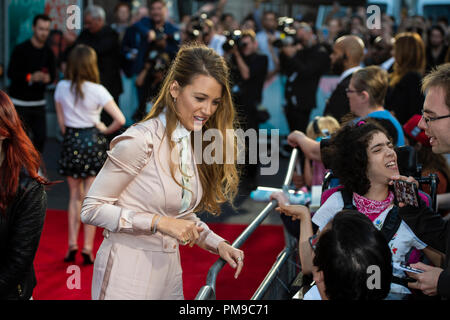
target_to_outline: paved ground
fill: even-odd
[[[47,192],[48,196],[48,208],[52,209],[65,210],[67,209],[69,195],[69,191],[67,183],[64,178],[57,173],[57,162],[60,152],[60,144],[54,137],[47,140],[44,155],[44,160],[46,165],[48,178],[53,181],[58,180],[64,180],[63,182],[52,186]],[[249,224],[267,204],[253,201],[241,191],[239,195],[240,199],[236,212],[228,204],[223,207],[223,212],[218,218],[208,214],[200,215],[201,219],[207,222],[223,223],[242,224]],[[258,179],[259,186],[281,187],[287,169],[288,159],[284,158],[280,155],[280,168],[277,175],[260,177]],[[266,219],[263,224],[273,224],[278,225],[282,224],[277,212],[272,212]]]

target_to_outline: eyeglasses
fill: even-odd
[[[346,88],[345,91],[347,93],[358,93],[362,91],[354,90],[349,89],[351,88]]]
[[[422,110],[422,117],[424,120],[428,128],[430,124],[430,122],[435,121],[440,119],[449,118],[450,118],[450,114],[446,115],[447,116],[431,117],[426,117],[424,114],[424,110]]]
[[[319,238],[317,233],[315,234],[308,239],[310,245],[313,250],[313,251],[317,251],[316,250],[318,239]]]

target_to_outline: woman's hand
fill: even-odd
[[[218,252],[221,258],[225,260],[233,269],[237,269],[234,278],[237,279],[242,269],[243,265],[244,257],[244,253],[242,250],[234,248],[226,242],[224,241],[223,241],[219,243],[218,248]]]
[[[299,140],[305,135],[303,132],[296,130],[294,131],[288,135],[287,140],[288,144],[292,147],[294,147],[294,148],[299,146],[299,144],[298,140]]]
[[[96,127],[100,132],[100,133],[104,133],[107,129],[106,125],[102,122],[99,122],[95,125]]]
[[[391,177],[391,182],[390,180],[389,185],[393,185],[395,180],[401,180],[414,183],[418,187],[419,187],[419,183],[412,177],[408,177],[400,175],[395,175]]]
[[[443,271],[443,269],[426,265],[420,262],[415,264],[411,264],[411,267],[425,271],[419,274],[407,272],[408,276],[416,280],[416,282],[407,283],[409,288],[421,290],[424,294],[429,296],[433,296],[437,295],[437,289],[438,281],[440,276]]]
[[[160,232],[167,234],[178,240],[181,244],[185,245],[189,244],[192,248],[200,236],[199,234],[203,231],[203,227],[197,226],[195,222],[189,220],[179,219],[168,217],[162,217],[157,227]]]
[[[419,185],[419,183],[412,177],[408,177],[400,175],[395,175],[391,177],[391,181],[389,181],[389,185],[394,185],[394,182],[399,180],[414,183],[418,189]],[[404,207],[406,204],[402,202],[399,202],[399,207]]]
[[[270,195],[270,201],[275,200],[277,201],[279,206],[284,205],[284,206],[288,206],[290,203],[288,197],[282,192],[275,192]]]
[[[299,220],[301,221],[307,219],[311,219],[311,215],[309,210],[306,206],[300,205],[281,205],[275,209],[278,212],[287,216],[290,216],[292,219],[292,221]]]
[[[289,216],[291,216],[293,221],[298,220],[302,220],[306,218],[311,218],[310,211],[306,206],[300,205],[291,205],[286,195],[282,192],[271,193],[270,200],[277,200],[279,206],[275,210],[282,214]]]

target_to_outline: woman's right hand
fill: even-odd
[[[171,236],[176,239],[182,244],[189,244],[192,248],[200,236],[200,232],[202,232],[205,228],[197,226],[195,222],[189,220],[179,219],[168,217],[162,217],[158,224],[157,229],[161,232]]]
[[[96,127],[100,132],[100,133],[104,133],[107,129],[106,125],[102,122],[99,122],[95,125]]]
[[[300,205],[286,205],[280,204],[275,210],[280,213],[291,217],[292,221],[299,220],[301,221],[307,219],[311,219],[311,215],[309,210],[306,206]]]
[[[270,195],[270,201],[275,200],[277,201],[279,206],[283,206],[282,205],[286,206],[290,205],[290,203],[288,197],[282,192],[275,192]]]
[[[299,146],[298,140],[301,139],[302,136],[304,136],[304,133],[300,131],[296,130],[294,131],[288,135],[287,140],[288,144],[292,147],[294,147],[294,148]]]

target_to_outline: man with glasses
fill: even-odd
[[[417,280],[409,284],[409,288],[418,289],[427,295],[433,296],[438,294],[444,298],[450,298],[450,224],[449,220],[445,220],[437,213],[425,206],[420,206],[418,209],[410,206],[405,206],[398,211],[404,221],[409,225],[417,236],[431,247],[445,254],[446,258],[442,266],[431,266],[420,263],[411,265],[412,267],[426,271],[420,274],[409,273],[409,276]],[[425,133],[429,137],[433,152],[440,154],[450,154],[450,62],[439,66],[424,78],[422,88],[426,95],[422,114],[422,118],[418,125]],[[439,203],[440,208],[443,203]]]

